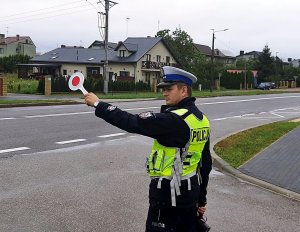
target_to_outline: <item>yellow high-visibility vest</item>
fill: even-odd
[[[184,120],[190,128],[190,137],[189,141],[184,149],[185,150],[181,155],[180,162],[182,165],[182,171],[181,176],[183,177],[195,172],[202,155],[202,152],[206,142],[208,141],[210,132],[210,126],[207,118],[204,114],[202,120],[198,119],[195,115],[191,113]],[[154,140],[151,153],[148,158],[147,164],[147,171],[151,177],[172,177],[173,173],[174,161],[179,158],[175,155],[179,153],[180,158],[180,149],[175,147],[167,147],[162,145],[156,140]],[[186,109],[179,109],[170,112],[176,113],[180,117],[189,111]]]
[[[151,178],[158,178],[157,188],[161,189],[161,183],[163,179],[169,179],[170,181],[171,200],[172,206],[176,207],[176,196],[181,195],[180,187],[182,180],[188,180],[188,190],[191,191],[191,182],[190,177],[196,175],[198,165],[200,161],[205,144],[208,141],[210,133],[210,124],[205,114],[201,120],[191,113],[186,117],[184,119],[190,129],[190,137],[188,142],[184,148],[168,147],[162,145],[156,140],[154,140],[151,152],[147,160],[147,171]],[[171,111],[177,115],[182,116],[189,111],[186,109],[180,109]]]

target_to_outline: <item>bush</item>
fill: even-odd
[[[240,89],[240,84],[242,83],[244,87],[244,73],[229,73],[225,71],[225,72],[222,73],[221,80],[221,86],[227,89]],[[246,74],[246,83],[249,84],[253,84],[253,78],[252,73],[248,71]]]
[[[17,64],[22,63],[29,63],[30,59],[30,56],[26,55],[9,55],[11,56],[1,57],[0,60],[0,71],[7,73],[13,73],[17,71]]]
[[[24,80],[25,79],[12,78],[8,78],[8,92],[15,93],[29,94],[33,94],[37,93],[37,90],[39,85],[39,81],[30,79]]]
[[[150,85],[141,81],[140,81],[135,84],[134,82],[125,81],[123,82],[118,81],[114,82],[109,82],[108,85],[108,90],[111,91],[149,91],[150,89]],[[96,78],[86,78],[84,82],[84,86],[87,91],[92,92],[103,92],[104,85],[104,81],[102,79]],[[61,77],[55,77],[51,79],[52,87],[52,92],[70,92],[68,85],[69,78]],[[37,92],[42,93],[44,93],[44,80],[43,78],[39,80],[39,83],[37,88]]]

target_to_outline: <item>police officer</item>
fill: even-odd
[[[87,105],[96,107],[95,115],[103,119],[109,123],[121,129],[131,133],[135,133],[150,137],[154,139],[152,150],[147,159],[147,171],[151,179],[149,190],[149,207],[146,225],[146,232],[158,231],[197,232],[197,215],[203,215],[206,208],[206,202],[207,186],[212,165],[209,140],[210,130],[209,122],[205,115],[195,106],[195,99],[192,95],[191,85],[197,81],[197,78],[192,74],[180,69],[168,66],[162,67],[162,75],[163,81],[156,86],[162,89],[163,95],[167,104],[162,106],[160,113],[144,112],[137,115],[133,115],[99,99],[95,94],[89,93],[85,95],[85,101]]]

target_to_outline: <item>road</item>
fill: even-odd
[[[0,231],[143,231],[147,208],[147,194],[149,179],[146,175],[144,165],[147,154],[151,146],[151,140],[145,137],[127,133],[111,126],[94,116],[94,109],[83,105],[73,105],[69,106],[33,107],[0,109],[0,187]],[[214,231],[297,231],[299,227],[300,203],[249,184],[213,169],[209,186],[207,217]],[[271,122],[300,116],[300,94],[281,94],[275,95],[228,97],[197,99],[197,105],[210,119],[212,126],[212,141],[229,134],[247,128]],[[133,113],[145,111],[158,111],[162,101],[141,101],[139,102],[119,102],[114,104]]]

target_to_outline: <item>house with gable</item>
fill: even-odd
[[[210,47],[209,46],[195,43],[193,44],[196,50],[197,51],[201,54],[205,56],[206,58],[206,60],[210,60],[211,59],[212,51]]]
[[[136,82],[141,81],[149,83],[153,90],[160,78],[160,68],[167,65],[174,66],[178,66],[178,61],[174,56],[172,52],[165,43],[161,37],[130,37],[114,46],[109,46],[107,52],[108,64],[107,71],[110,80],[121,81],[132,81]],[[69,76],[78,71],[82,72],[84,76],[89,77],[102,78],[103,72],[103,67],[105,60],[105,51],[102,43],[95,42],[88,48],[76,47],[68,47],[64,46],[55,49],[42,55],[34,57],[31,61],[30,66],[36,67],[40,73],[56,76]]]
[[[165,43],[163,39],[159,37],[130,37],[123,42],[119,42],[116,48],[114,53],[110,53],[109,60],[109,72],[117,73],[117,80],[121,80],[127,77],[133,77],[136,82],[141,81],[145,82],[150,83],[150,86],[154,87],[160,79],[160,68],[164,66],[178,66],[178,61],[175,57],[172,52]]]
[[[35,45],[29,36],[22,36],[18,35],[10,37],[5,37],[5,35],[4,34],[0,34],[0,57],[6,57],[12,55],[27,55],[33,58],[36,54],[36,47]]]
[[[256,59],[263,53],[258,51],[253,51],[245,53],[244,51],[240,51],[240,55],[236,56],[236,60],[248,60],[246,61],[253,59],[251,60]]]
[[[235,61],[235,57],[230,51],[218,49],[214,49],[214,60],[225,64],[233,64]],[[209,46],[195,43],[193,44],[196,50],[197,51],[201,54],[205,56],[207,61],[211,60],[212,54],[212,50]]]

